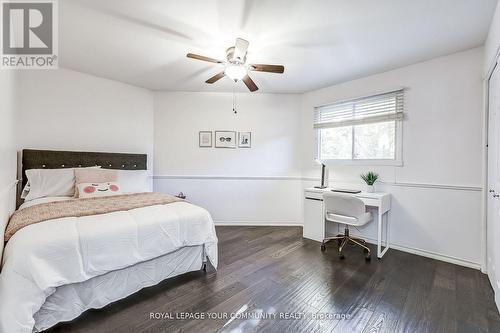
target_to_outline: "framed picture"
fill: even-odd
[[[234,131],[215,131],[215,147],[218,148],[236,148],[236,132]]]
[[[238,147],[243,148],[251,148],[251,132],[239,132],[238,141]]]
[[[210,131],[200,131],[199,134],[199,147],[212,147],[212,132]]]

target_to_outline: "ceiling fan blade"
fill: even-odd
[[[224,63],[223,61],[208,57],[191,53],[188,53],[187,56],[189,58],[205,61],[215,63]]]
[[[247,75],[242,79],[242,80],[251,92],[258,90],[258,88],[254,81]]]
[[[212,84],[219,80],[225,76],[225,73],[223,72],[221,72],[213,76],[206,81],[207,82],[205,83]]]
[[[235,58],[239,58],[242,62],[244,62],[248,48],[249,44],[250,43],[246,40],[241,38],[237,38],[235,44],[235,52],[234,56]]]
[[[251,64],[250,66],[250,70],[262,72],[280,73],[278,74],[280,74],[284,72],[284,66],[280,65],[259,64],[258,64]]]

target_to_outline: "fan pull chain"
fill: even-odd
[[[235,88],[233,85],[233,110],[234,114],[237,114],[236,105],[236,101]]]

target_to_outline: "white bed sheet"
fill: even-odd
[[[88,309],[99,309],[113,302],[124,298],[146,287],[153,286],[164,280],[184,273],[201,269],[204,258],[204,250],[202,245],[198,246],[186,247],[152,260],[146,261],[124,269],[113,271],[86,281],[57,287],[55,292],[47,298],[41,309],[34,315],[36,332],[44,330],[53,326],[58,323],[72,320]]]
[[[35,315],[43,306],[47,299],[61,287],[90,280],[97,277],[166,255],[188,246],[204,246],[204,253],[213,266],[217,268],[217,239],[213,222],[209,213],[202,208],[183,201],[170,204],[153,206],[93,216],[56,219],[28,226],[15,233],[5,247],[2,270],[0,274],[0,332],[32,332],[35,328]],[[39,316],[41,325],[46,322],[41,312]]]

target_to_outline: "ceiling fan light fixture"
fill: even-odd
[[[236,82],[242,80],[250,92],[254,92],[258,90],[258,87],[249,75],[249,71],[263,72],[281,74],[284,72],[284,65],[256,64],[247,64],[247,54],[249,43],[248,41],[238,37],[234,46],[229,47],[226,51],[226,60],[220,60],[196,54],[190,53],[186,54],[188,58],[224,65],[225,67],[223,71],[216,74],[205,81],[208,84],[213,84],[221,79],[225,76]]]
[[[247,75],[247,71],[246,67],[242,65],[237,65],[231,64],[226,67],[224,72],[226,76],[235,81],[237,81],[242,79]]]

